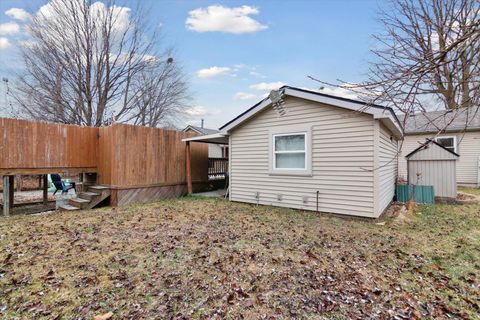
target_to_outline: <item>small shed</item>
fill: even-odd
[[[415,185],[428,185],[433,186],[435,197],[450,198],[456,198],[457,193],[456,174],[456,161],[460,158],[458,154],[444,147],[435,141],[428,138],[426,142],[406,156],[408,171],[408,183]]]

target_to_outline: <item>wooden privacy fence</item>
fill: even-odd
[[[98,143],[97,142],[98,128],[84,127],[69,125],[0,118],[0,175],[27,174],[39,174],[57,172],[96,172]]]
[[[186,160],[185,143],[181,141],[183,138],[192,137],[197,134],[184,132],[119,124],[108,127],[100,128],[99,135],[99,156],[98,167],[99,183],[112,186],[112,204],[122,204],[130,202],[145,201],[151,199],[178,195],[186,192]],[[208,179],[207,173],[208,163],[208,144],[193,144],[191,148],[192,178],[193,183],[205,183]]]
[[[197,134],[177,131],[118,124],[107,127],[97,128],[0,118],[0,174],[6,176],[17,174],[33,174],[97,172],[98,183],[111,186],[112,190],[120,190],[112,192],[112,204],[120,204],[135,201],[142,201],[186,193],[186,145],[181,139],[195,136]],[[199,143],[191,146],[192,179],[194,183],[203,183],[208,181],[208,145]]]

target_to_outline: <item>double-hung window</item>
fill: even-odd
[[[306,170],[307,166],[307,144],[306,133],[290,133],[288,134],[277,134],[273,135],[274,157],[273,162],[273,168],[276,170]]]
[[[311,152],[311,128],[306,126],[287,126],[279,129],[270,130],[270,142],[269,147],[270,151],[269,162],[270,174],[275,175],[296,175],[311,176],[311,161],[312,157]]]
[[[450,137],[445,136],[443,137],[437,137],[435,140],[437,143],[441,145],[445,148],[453,152],[457,153],[457,149],[456,138],[455,136],[448,136]]]

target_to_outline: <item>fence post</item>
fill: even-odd
[[[43,204],[46,205],[47,205],[48,201],[48,178],[47,174],[44,174],[43,177]]]
[[[8,216],[10,212],[10,187],[11,189],[10,182],[10,177],[5,175],[4,177],[3,175],[3,214],[6,216]]]
[[[9,183],[10,187],[9,192],[9,203],[10,209],[13,208],[14,200],[14,194],[15,176],[9,176]]]
[[[192,194],[193,190],[192,184],[191,167],[191,158],[190,141],[187,141],[186,144],[186,170],[187,186],[187,190],[188,194]]]

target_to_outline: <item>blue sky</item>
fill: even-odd
[[[186,121],[197,125],[203,117],[207,127],[217,128],[261,99],[270,89],[281,83],[299,87],[316,88],[318,84],[306,77],[311,75],[326,81],[334,82],[338,79],[354,82],[361,80],[368,69],[369,50],[374,44],[371,34],[379,31],[380,27],[375,15],[382,4],[381,0],[270,1],[141,1],[142,6],[148,10],[148,18],[155,24],[161,25],[162,43],[165,47],[173,46],[176,51],[176,58],[183,66],[189,80],[193,97],[191,115]],[[0,7],[0,77],[14,78],[13,74],[21,67],[16,47],[22,31],[17,33],[8,25],[2,30],[2,24],[14,22],[21,25],[19,11],[6,13],[10,8],[19,8],[33,14],[48,1],[1,0]],[[134,8],[137,2],[125,0],[122,5]],[[327,93],[342,93],[326,87]],[[4,92],[1,91],[0,103],[4,103]],[[8,44],[2,43],[1,38],[7,38]],[[236,19],[228,19],[232,14]],[[185,23],[190,16],[189,24]]]

